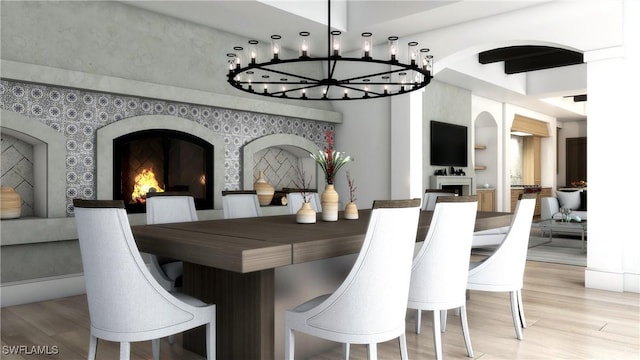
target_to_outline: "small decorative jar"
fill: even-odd
[[[344,212],[344,218],[347,219],[351,220],[355,220],[359,218],[359,215],[357,206],[354,202],[350,202],[346,204]]]
[[[303,202],[302,207],[297,211],[296,216],[296,222],[303,224],[311,224],[316,223],[316,213],[311,206],[310,202]]]
[[[21,212],[22,200],[20,194],[15,191],[12,187],[0,187],[0,201],[1,211],[0,218],[5,219],[9,219],[18,218],[21,216]]]

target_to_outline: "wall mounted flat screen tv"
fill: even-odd
[[[430,145],[430,153],[431,165],[442,166],[453,166],[464,167],[468,166],[467,156],[468,152],[467,143],[467,127],[465,126],[440,122],[432,120],[430,127],[431,140]]]

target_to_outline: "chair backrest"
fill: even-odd
[[[447,190],[437,189],[426,189],[422,201],[422,210],[430,211],[434,211],[436,203],[438,197],[443,196],[456,196],[455,193]]]
[[[255,217],[262,216],[262,212],[260,206],[257,194],[255,190],[238,190],[234,191],[222,191],[222,197],[224,219],[240,218]]]
[[[291,192],[287,194],[287,206],[290,214],[295,214],[302,206],[304,199],[302,192]],[[312,208],[317,212],[321,212],[322,210],[320,197],[317,192],[311,192],[307,194]]]
[[[501,244],[491,256],[485,260],[479,265],[469,271],[468,284],[468,288],[472,288],[474,282],[482,283],[485,288],[492,287],[494,291],[512,291],[522,288],[528,247],[537,194],[533,193],[520,194],[509,230]]]
[[[135,243],[127,215],[122,201],[98,201],[74,199],[74,210],[85,280],[87,297],[92,327],[103,333],[110,333],[112,339],[130,338],[131,333],[144,332],[174,326],[177,321],[186,322],[194,315],[182,310],[177,312],[174,297],[160,286],[151,275],[144,262]]]
[[[437,308],[452,308],[464,304],[466,297],[467,280],[473,234],[477,211],[477,196],[456,196],[448,197],[442,196],[438,198],[428,232],[413,261],[409,302],[433,304]]]
[[[314,308],[315,315],[311,314],[308,325],[344,334],[369,334],[373,337],[377,334],[389,333],[399,330],[404,333],[411,266],[419,218],[420,199],[407,200],[375,201],[373,207],[363,245],[349,274],[339,288],[320,305]]]
[[[181,222],[198,221],[198,218],[193,197],[187,193],[180,193],[164,192],[162,193],[157,193],[146,199],[146,212],[147,224],[151,224],[172,223]]]

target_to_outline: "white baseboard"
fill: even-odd
[[[624,291],[624,282],[623,273],[615,273],[598,270],[587,268],[585,271],[585,287],[611,291],[622,292]]]
[[[618,292],[631,292],[640,293],[640,274],[630,273],[616,273],[597,270],[587,268],[585,271],[585,287]]]
[[[625,292],[629,292],[640,293],[640,274],[629,273],[625,273],[624,276],[624,290]]]
[[[0,306],[4,307],[48,300],[83,294],[86,292],[85,288],[84,275],[80,273],[62,276],[43,278],[2,284],[0,287]]]

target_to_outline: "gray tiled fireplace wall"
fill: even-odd
[[[125,119],[145,115],[160,115],[177,117],[198,123],[221,137],[224,142],[224,166],[223,189],[241,189],[247,186],[242,177],[243,165],[242,147],[254,140],[276,134],[286,134],[301,137],[322,148],[325,140],[324,135],[327,130],[335,130],[332,123],[169,101],[13,81],[2,79],[0,83],[0,108],[45,125],[56,133],[64,135],[65,147],[65,164],[59,179],[46,179],[60,182],[65,194],[67,220],[57,220],[73,228],[73,214],[72,199],[78,197],[92,199],[97,197],[97,152],[96,134],[98,129]],[[2,268],[0,282],[4,283],[47,277],[81,273],[82,268],[76,239],[63,239],[18,242],[8,244],[3,238],[1,256]],[[2,185],[15,187],[21,194],[24,202],[23,214],[26,218],[35,214],[31,209],[34,195],[33,146],[11,135],[2,132]],[[280,148],[259,149],[253,156],[254,172],[253,177],[257,178],[258,170],[265,170],[275,188],[291,186],[291,168],[297,155]],[[42,233],[46,233],[52,225],[45,220],[37,224],[43,227]]]
[[[50,181],[65,181],[67,215],[71,217],[73,210],[71,204],[73,198],[79,197],[91,199],[96,197],[96,130],[109,124],[131,117],[143,115],[170,115],[194,121],[224,138],[224,189],[242,189],[241,149],[243,145],[259,137],[275,134],[291,134],[310,140],[320,147],[324,147],[324,132],[333,129],[333,124],[316,121],[225,109],[182,103],[111,94],[2,80],[0,84],[0,108],[18,113],[43,123],[66,137],[66,179],[50,179]],[[28,167],[32,161],[29,157],[29,145],[17,139],[7,137],[7,147],[2,141],[2,183],[17,188],[25,201],[25,215],[31,215],[29,202],[32,197]],[[290,185],[290,166],[292,155],[284,151],[275,149],[262,151],[254,160],[256,166],[267,166],[274,183]],[[257,178],[257,171],[253,176]]]

